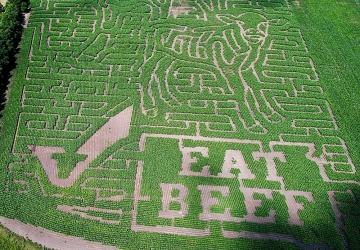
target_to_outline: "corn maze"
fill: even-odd
[[[22,41],[21,56],[5,116],[5,129],[0,161],[1,215],[65,235],[124,249],[345,249],[355,249],[360,239],[360,216],[348,210],[360,200],[360,172],[353,162],[346,143],[339,132],[337,122],[298,24],[293,15],[291,1],[239,0],[32,0],[32,13]]]

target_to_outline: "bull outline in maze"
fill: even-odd
[[[278,123],[284,119],[269,103],[259,89],[261,89],[261,82],[256,71],[256,66],[259,62],[259,57],[268,36],[269,22],[264,15],[254,12],[247,12],[236,16],[228,14],[217,14],[216,19],[223,25],[214,27],[220,30],[231,30],[233,33],[233,37],[226,37],[230,34],[221,34],[215,30],[208,39],[208,45],[207,54],[213,58],[212,66],[212,70],[217,71],[215,74],[223,80],[229,76],[238,80],[230,82],[227,78],[224,82],[229,82],[226,92],[230,93],[232,103],[235,98],[237,116],[246,130],[256,133],[264,134],[268,131],[261,122],[258,117],[271,123]],[[158,115],[158,110],[156,100],[153,95],[153,88],[151,82],[157,82],[159,92],[163,91],[160,95],[171,106],[179,106],[183,105],[175,93],[170,93],[169,88],[167,85],[161,82],[165,79],[160,77],[165,71],[160,71],[156,72],[162,56],[157,56],[156,45],[154,47],[152,56],[145,63],[144,70],[145,74],[143,82],[140,86],[141,90],[142,114],[154,117]],[[190,68],[195,66],[201,68],[200,64],[209,63],[202,60],[205,58],[199,58],[199,64],[188,54],[189,50],[183,50],[180,54],[181,57],[187,57],[192,64],[186,66]],[[207,32],[204,28],[194,28],[191,34],[201,37]],[[226,49],[233,51],[232,59],[228,60],[220,53]],[[168,69],[178,62],[184,63],[184,60],[177,60],[176,57],[171,59],[167,64],[171,63]],[[178,36],[182,35],[186,36],[187,28],[180,30]],[[231,40],[236,43],[236,48],[232,47],[228,42]],[[160,50],[163,51],[166,45],[160,46]],[[159,91],[159,87],[166,85],[163,89]],[[151,76],[148,73],[152,71]],[[227,74],[224,72],[233,72]],[[195,99],[199,99],[195,95]]]
[[[261,113],[264,118],[270,122],[279,122],[284,119],[279,113],[274,110],[263,95],[253,89],[253,85],[260,84],[260,80],[254,83],[254,78],[259,79],[255,66],[258,62],[261,51],[265,44],[267,36],[268,38],[269,22],[266,17],[260,14],[252,12],[248,12],[235,17],[231,15],[218,15],[217,18],[228,25],[236,24],[240,30],[240,36],[246,45],[247,51],[240,52],[241,55],[245,55],[245,57],[238,68],[238,72],[244,89],[244,97],[245,105],[252,119],[252,120],[245,121],[244,126],[254,131],[265,132],[265,128],[260,123],[255,116],[251,107],[249,100],[253,99],[255,102],[255,107],[258,112]],[[255,19],[257,19],[257,21],[253,23],[250,22]],[[243,119],[245,119],[250,116],[243,116]],[[247,74],[252,77],[246,77]]]

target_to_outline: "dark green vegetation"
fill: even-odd
[[[19,63],[5,113],[5,125],[2,137],[0,164],[5,167],[0,173],[0,214],[56,231],[128,249],[161,248],[233,249],[356,248],[359,244],[359,131],[359,62],[358,35],[359,13],[355,2],[343,1],[229,1],[205,0],[189,1],[153,1],[147,0],[101,1],[70,1],[58,2],[34,0],[29,27],[25,31]],[[38,152],[55,152],[49,157],[57,163],[60,178],[66,178],[74,167],[86,159],[86,155],[77,150],[112,117],[131,104],[134,109],[130,135],[102,152],[69,188],[57,185],[45,174],[44,167]],[[167,195],[173,198],[169,205],[163,198]]]
[[[2,4],[0,2],[0,13],[4,12],[4,8]],[[2,18],[1,14],[0,15]]]
[[[0,249],[9,250],[36,250],[41,249],[39,246],[27,240],[12,233],[0,226]]]
[[[29,10],[30,5],[29,0],[9,0],[7,3],[5,9],[0,3],[0,111],[2,110],[5,99],[5,95],[11,74],[11,72],[14,68],[16,64],[16,55],[18,51],[18,45],[20,41],[22,32],[22,26],[23,18],[22,13]]]

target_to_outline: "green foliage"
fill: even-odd
[[[42,249],[41,247],[29,241],[10,232],[4,228],[0,226],[0,249],[9,250],[38,250]]]
[[[10,71],[14,68],[15,64],[15,56],[17,52],[17,48],[20,41],[21,36],[22,32],[22,19],[23,21],[22,13],[29,10],[30,5],[29,0],[9,0],[6,5],[5,10],[1,4],[0,7],[0,12],[5,11],[1,14],[0,25],[0,108],[4,99],[4,95],[7,88],[8,81],[10,76]]]
[[[358,149],[360,122],[358,73],[356,69],[360,55],[352,42],[357,25],[355,11],[350,15],[333,0],[327,2],[299,1],[301,7],[289,6],[286,0],[270,1],[266,0],[230,1],[234,7],[225,10],[224,1],[198,0],[198,12],[176,18],[169,17],[168,10],[171,1],[105,0],[33,1],[31,19],[22,39],[19,61],[6,110],[0,148],[0,191],[0,210],[0,214],[11,217],[55,231],[128,249],[224,249],[291,249],[297,247],[290,242],[241,238],[235,239],[225,238],[221,230],[284,234],[292,236],[304,243],[325,243],[337,250],[344,247],[341,232],[349,239],[349,248],[359,246],[359,208],[356,202],[360,197],[358,168],[360,160]],[[272,200],[261,194],[254,195],[262,204],[256,211],[256,216],[267,216],[272,209],[276,209],[276,223],[259,224],[247,221],[212,221],[198,220],[203,209],[198,185],[228,186],[231,193],[226,197],[219,192],[212,193],[219,202],[210,212],[221,214],[230,208],[231,216],[244,218],[248,213],[238,179],[179,175],[182,159],[180,145],[184,147],[207,147],[209,158],[198,152],[192,155],[198,159],[190,168],[199,173],[207,165],[210,174],[216,176],[221,173],[226,151],[230,149],[242,152],[247,165],[256,178],[243,180],[245,187],[274,190]],[[65,178],[85,156],[74,152],[111,117],[130,105],[135,108],[129,137],[108,148],[93,161],[72,187],[62,188],[50,183],[39,160],[29,146],[33,145],[63,148],[65,153],[53,154],[51,158],[58,163],[59,178]],[[139,142],[141,134],[183,135],[213,138],[259,141],[266,153],[273,150],[285,153],[286,162],[275,160],[276,170],[286,183],[286,190],[308,191],[314,195],[314,203],[303,197],[297,197],[297,202],[305,208],[299,212],[305,226],[288,225],[289,213],[279,181],[268,180],[265,159],[255,160],[252,153],[260,150],[259,145],[201,141],[152,138],[146,141],[145,150],[140,150]],[[7,19],[0,25],[4,39],[0,40],[0,61],[12,62],[10,50],[16,52],[16,41],[21,37],[21,20],[14,16],[29,7],[25,1],[10,1],[2,16]],[[189,214],[183,218],[170,219],[158,217],[162,206],[160,183],[180,183],[188,188]],[[137,203],[137,223],[149,226],[172,226],[210,230],[210,236],[198,237],[132,231],[135,185],[143,197]],[[263,19],[265,15],[272,28],[261,53],[248,53],[249,46],[240,35],[239,22],[255,28]],[[344,217],[344,231],[338,230],[327,192],[337,191],[335,198]],[[59,211],[56,206],[63,205],[102,208],[79,215]],[[295,142],[301,146],[269,146],[271,142],[280,140],[287,143]],[[355,163],[356,174],[349,173],[349,154]],[[253,88],[251,94],[245,92],[242,77]],[[134,182],[140,172],[140,160],[143,164],[141,184]],[[325,163],[322,172],[310,157]],[[180,203],[172,202],[170,208],[177,211],[181,208]],[[269,130],[263,134],[263,128],[253,123],[256,119]],[[99,223],[99,218],[111,220],[114,224]],[[121,208],[123,215],[106,212]],[[314,144],[316,153],[303,145]],[[325,171],[333,182],[322,179]],[[185,1],[172,1],[177,8]],[[238,175],[241,171],[233,169],[231,174]],[[241,76],[237,75],[239,67],[243,67]],[[259,72],[258,79],[254,77],[253,70]],[[246,12],[263,15],[240,15]],[[340,130],[336,129],[335,120],[340,124]],[[172,97],[175,92],[178,102]],[[207,2],[218,2],[211,6]],[[151,94],[153,98],[142,98]],[[233,87],[233,94],[227,87]],[[269,106],[277,112],[272,113]]]

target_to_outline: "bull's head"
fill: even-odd
[[[268,34],[269,23],[265,16],[264,16],[257,13],[250,12],[244,13],[238,16],[228,15],[217,15],[217,18],[224,23],[229,24],[235,24],[239,27],[239,31],[241,35],[249,45],[262,45],[264,42]]]

